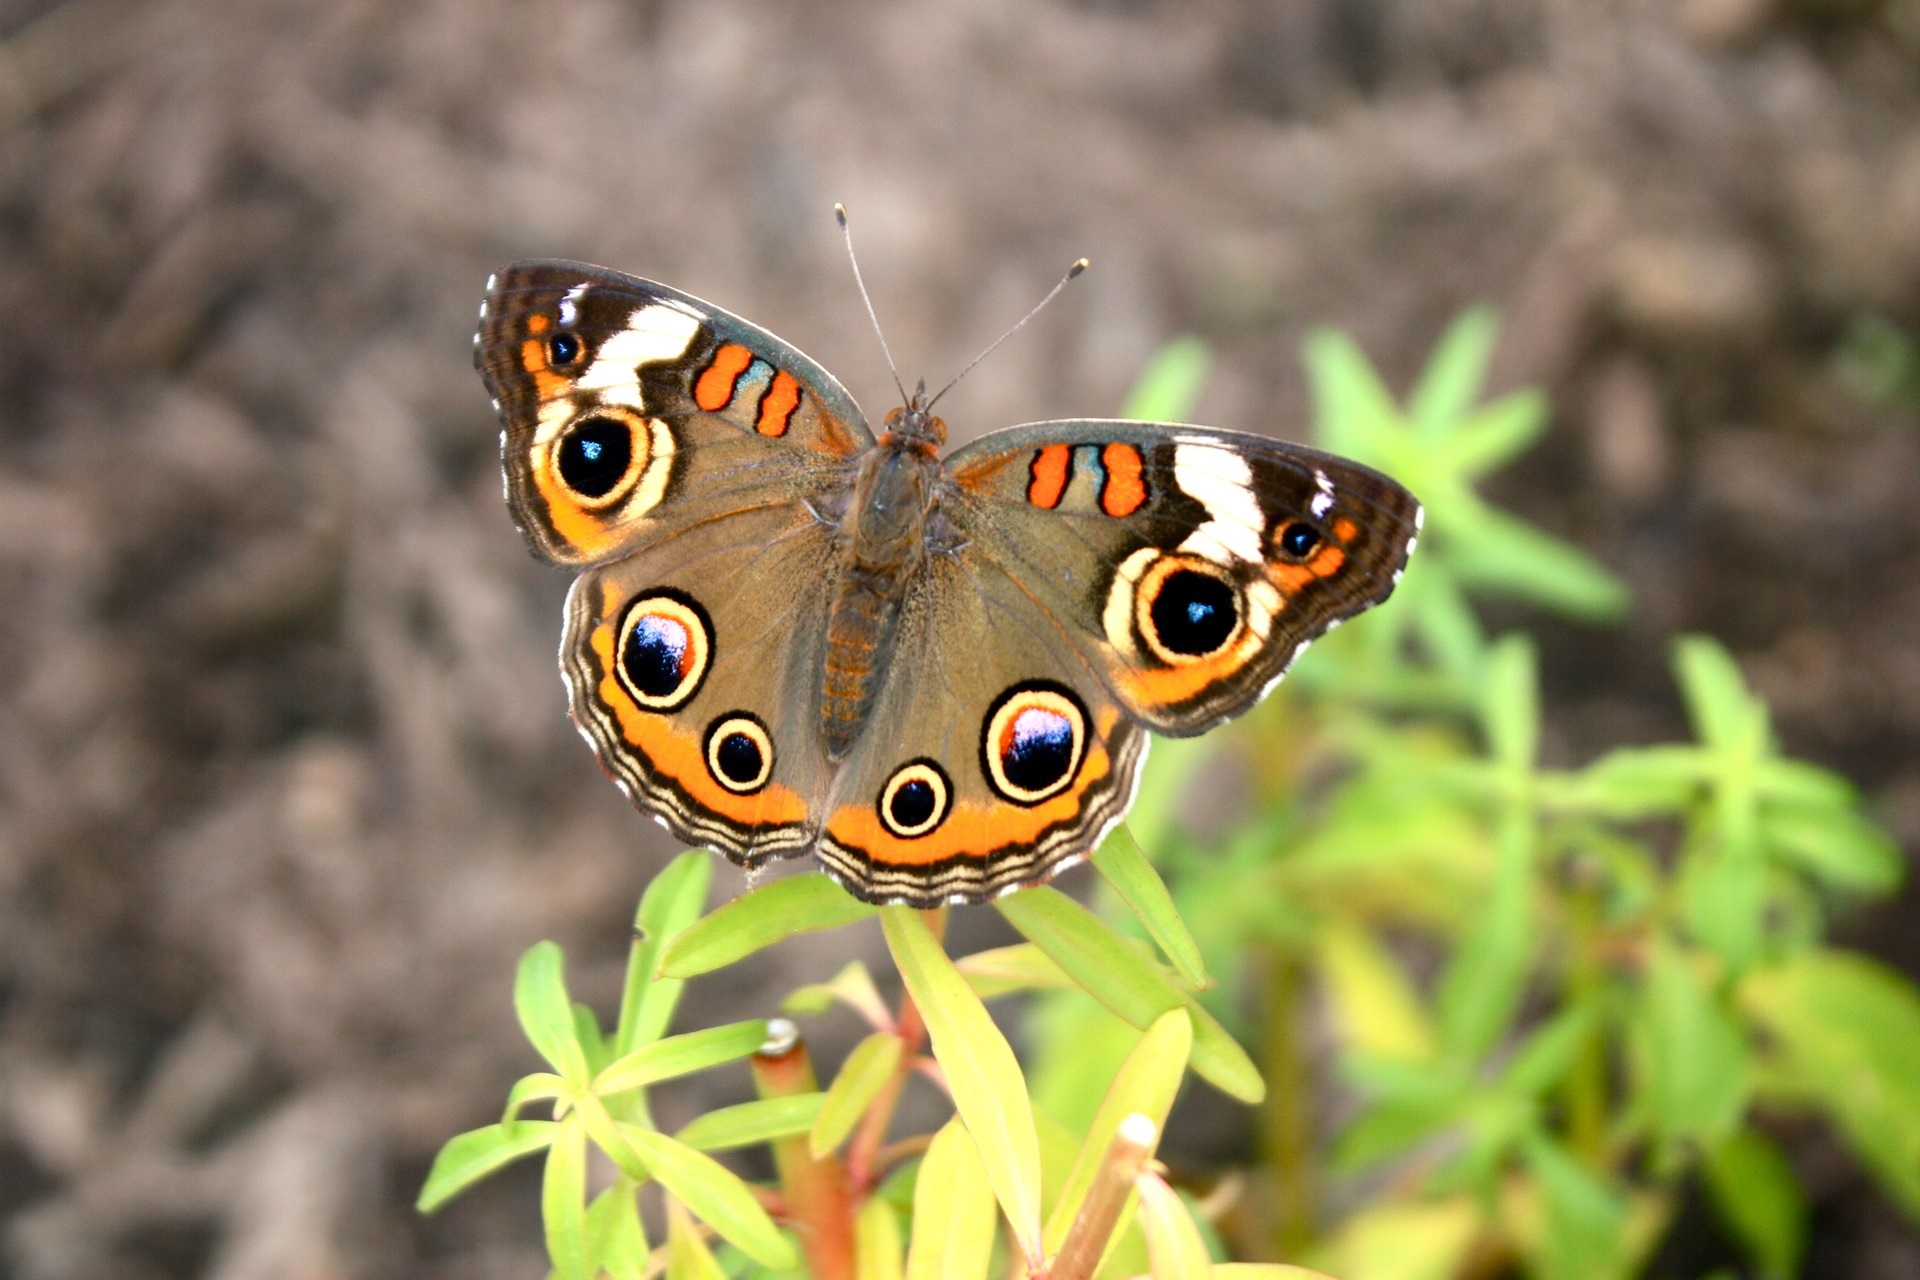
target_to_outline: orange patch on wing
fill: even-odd
[[[1269,563],[1267,567],[1270,578],[1289,599],[1311,583],[1331,576],[1340,570],[1346,561],[1346,553],[1341,547],[1329,544],[1325,546],[1309,560],[1302,564]]]
[[[603,674],[596,693],[601,703],[614,712],[625,744],[643,759],[649,773],[668,779],[700,807],[728,821],[745,826],[786,826],[806,821],[807,802],[789,786],[771,783],[754,795],[740,795],[725,789],[709,775],[699,732],[682,732],[668,716],[645,711],[632,701],[614,675],[614,622],[603,600],[603,617],[589,638]]]
[[[534,380],[537,399],[542,403],[558,398],[566,393],[570,385],[569,379],[552,371],[548,362],[547,347],[545,341],[535,338],[530,338],[522,343],[521,350],[522,367]]]
[[[535,313],[527,315],[527,328],[530,333],[537,335],[546,332],[551,324],[550,318],[543,313]]]
[[[1145,706],[1168,706],[1186,702],[1213,686],[1231,678],[1249,663],[1262,647],[1262,640],[1249,629],[1244,630],[1239,640],[1223,652],[1206,659],[1163,668],[1122,665],[1114,667],[1112,675],[1122,694],[1131,700]]]
[[[1336,538],[1343,543],[1351,542],[1359,532],[1359,527],[1351,518],[1341,517],[1336,520],[1333,525],[1333,531]]]
[[[540,496],[546,508],[549,524],[555,534],[582,560],[597,558],[614,543],[614,535],[600,517],[584,510],[554,478],[550,459],[537,458],[531,472]]]
[[[750,349],[738,344],[725,344],[716,351],[711,361],[695,383],[694,396],[697,406],[706,412],[716,412],[725,407],[733,398],[739,377],[751,363],[754,357]]]
[[[1065,492],[1070,477],[1071,447],[1063,444],[1044,446],[1034,454],[1031,464],[1027,498],[1033,505],[1050,510],[1056,508]]]
[[[759,434],[774,438],[785,436],[792,415],[799,405],[801,394],[800,383],[791,375],[783,370],[776,372],[761,401],[756,427]]]
[[[1100,738],[1090,744],[1074,787],[1031,808],[1005,803],[960,802],[936,830],[924,836],[904,840],[887,832],[872,804],[843,806],[830,814],[825,831],[839,844],[866,853],[874,864],[887,867],[922,866],[957,856],[980,857],[1007,845],[1036,843],[1050,827],[1070,825],[1080,813],[1083,795],[1111,773],[1112,763],[1105,744],[1117,723],[1117,713],[1109,709],[1100,713]]]
[[[1106,478],[1101,494],[1102,509],[1111,517],[1130,516],[1145,503],[1147,496],[1142,459],[1138,449],[1128,444],[1110,443],[1102,450],[1102,461],[1106,471]]]

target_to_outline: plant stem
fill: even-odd
[[[805,1253],[810,1274],[816,1280],[853,1280],[855,1273],[855,1206],[844,1167],[835,1156],[813,1159],[805,1134],[777,1140],[771,1144],[789,1217]],[[815,1092],[819,1086],[805,1044],[792,1024],[780,1019],[769,1023],[769,1040],[751,1060],[756,1089],[762,1097],[778,1097]]]
[[[1605,1169],[1608,1092],[1606,1048],[1602,1034],[1596,1030],[1583,1045],[1566,1080],[1564,1093],[1568,1146],[1595,1170]],[[1600,902],[1597,888],[1579,883],[1567,897],[1571,941],[1566,980],[1566,1005],[1573,1008],[1596,997],[1604,979],[1600,942]]]
[[[1259,1116],[1264,1162],[1272,1174],[1272,1241],[1280,1259],[1297,1258],[1314,1240],[1316,1215],[1311,1078],[1306,1050],[1301,1038],[1303,965],[1296,950],[1280,941],[1268,951],[1261,1023],[1264,1035],[1262,1057],[1268,1092]]]
[[[1133,1114],[1124,1118],[1106,1152],[1076,1216],[1060,1246],[1048,1272],[1048,1280],[1089,1280],[1095,1273],[1113,1235],[1137,1178],[1148,1165],[1157,1136],[1155,1124],[1145,1115]]]
[[[891,1077],[869,1105],[847,1153],[847,1166],[850,1185],[862,1194],[870,1190],[876,1178],[876,1158],[889,1128],[906,1081],[925,1042],[925,1025],[909,992],[903,989],[895,1022],[901,1045],[900,1059]]]

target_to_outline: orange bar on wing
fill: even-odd
[[[733,398],[739,377],[753,361],[753,355],[749,349],[739,344],[725,344],[717,350],[711,362],[698,378],[694,390],[694,398],[699,408],[708,412],[716,412],[726,407]]]
[[[1062,499],[1070,478],[1071,450],[1067,445],[1057,444],[1044,447],[1036,452],[1030,466],[1030,480],[1027,492],[1028,501],[1044,509],[1054,509]]]
[[[790,420],[800,401],[800,385],[794,377],[785,371],[780,371],[775,374],[767,391],[761,401],[756,429],[763,436],[778,438],[786,433]]]
[[[1102,509],[1110,516],[1121,517],[1131,515],[1145,503],[1147,495],[1140,452],[1132,444],[1112,443],[1103,448],[1102,461],[1106,471],[1106,479],[1101,494]]]

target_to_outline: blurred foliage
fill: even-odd
[[[567,994],[559,949],[543,943],[522,959],[514,1004],[546,1066],[512,1087],[502,1121],[449,1141],[419,1198],[428,1211],[510,1161],[543,1153],[547,1249],[561,1279],[790,1275],[873,1278],[1311,1277],[1292,1265],[1220,1263],[1224,1251],[1306,1262],[1349,1280],[1435,1280],[1520,1270],[1541,1280],[1599,1280],[1637,1275],[1689,1187],[1698,1185],[1758,1277],[1798,1275],[1808,1211],[1768,1117],[1811,1112],[1831,1122],[1898,1205],[1920,1217],[1920,992],[1890,971],[1822,941],[1834,908],[1894,888],[1903,863],[1843,779],[1778,753],[1766,708],[1711,639],[1680,639],[1672,661],[1694,740],[1617,750],[1576,769],[1544,767],[1536,649],[1526,635],[1487,636],[1472,601],[1496,594],[1590,622],[1617,618],[1628,602],[1620,581],[1576,549],[1484,502],[1475,485],[1539,439],[1548,408],[1534,391],[1480,403],[1495,317],[1474,309],[1453,325],[1402,407],[1344,336],[1317,333],[1306,349],[1321,444],[1397,475],[1427,503],[1426,539],[1392,602],[1318,645],[1279,694],[1228,731],[1158,746],[1129,821],[1098,852],[1100,911],[1043,886],[993,904],[1025,942],[953,960],[940,941],[946,913],[864,906],[813,874],[774,881],[708,913],[708,855],[688,853],[653,881],[640,905],[624,998],[611,1031]],[[869,1031],[822,1090],[800,1032],[784,1018],[667,1035],[686,979],[721,970],[786,937],[878,917],[905,991],[892,1005],[863,964],[791,993],[782,1012],[797,1019],[850,1008]],[[1257,1158],[1235,1194],[1187,1200],[1151,1158],[1187,1071],[1257,1111]],[[651,1085],[747,1057],[760,1097],[660,1133],[645,1101]],[[1205,377],[1206,348],[1186,339],[1162,351],[1130,402],[1133,416],[1182,418]],[[900,1093],[917,1076],[946,1092],[956,1114],[937,1134],[888,1140]],[[1226,772],[1244,784],[1237,817],[1187,811],[1201,771]],[[1025,1072],[983,1001],[1030,994]],[[705,1152],[768,1144],[778,1181],[751,1186]],[[1315,1131],[1333,1085],[1361,1100],[1329,1146]],[[649,1241],[637,1194],[662,1187],[666,1239]],[[1320,1011],[1331,1028],[1332,1080],[1315,1069]],[[611,1162],[612,1183],[589,1194],[588,1150]]]

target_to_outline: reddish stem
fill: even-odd
[[[776,1140],[772,1146],[789,1223],[795,1228],[814,1280],[853,1280],[855,1273],[855,1203],[843,1165],[835,1156],[813,1159],[806,1134]],[[776,1019],[769,1027],[769,1040],[751,1060],[757,1090],[762,1097],[781,1097],[818,1091],[818,1081],[803,1040],[791,1023]]]

